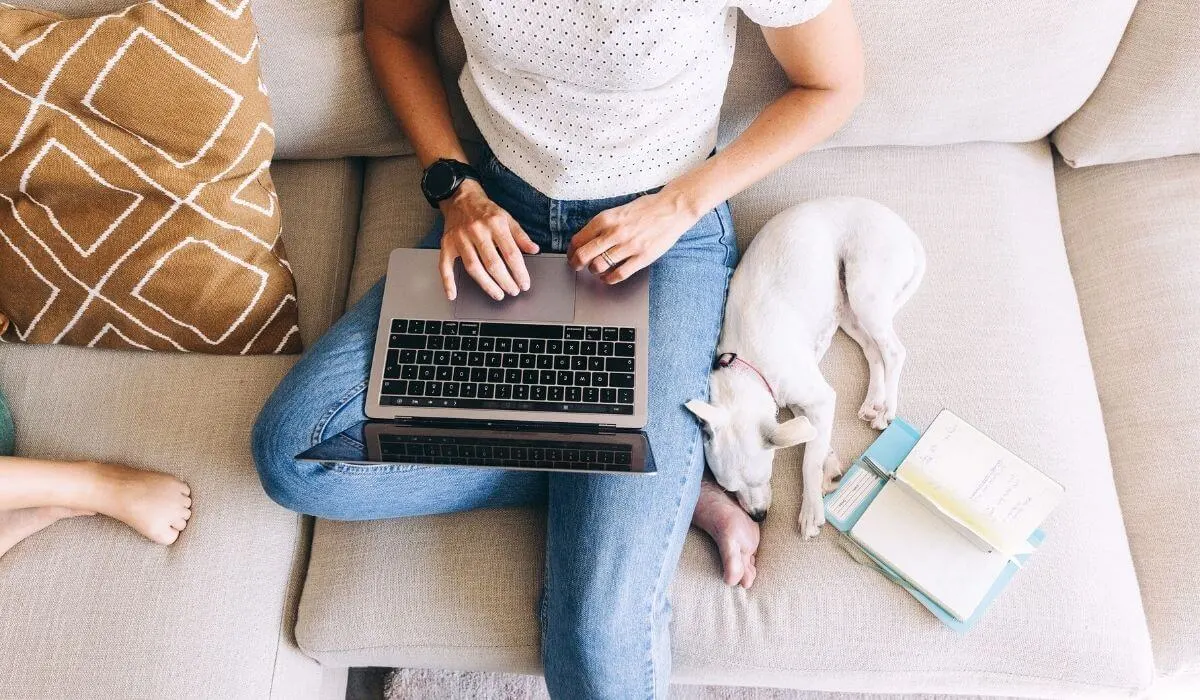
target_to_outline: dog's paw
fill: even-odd
[[[832,492],[837,486],[837,481],[844,473],[844,465],[834,452],[830,451],[823,464],[823,470],[822,489],[825,494]]]
[[[895,409],[889,406],[885,403],[876,403],[868,399],[861,407],[858,414],[860,419],[870,424],[873,429],[880,430],[885,430],[895,417]]]
[[[799,525],[802,537],[806,540],[813,538],[819,534],[821,526],[826,522],[825,517],[823,501],[819,494],[812,498],[806,494],[803,499],[799,517]]]

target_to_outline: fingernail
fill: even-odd
[[[522,291],[528,291],[531,287],[530,283],[527,282],[522,285]]]

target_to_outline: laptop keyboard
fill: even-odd
[[[628,445],[597,443],[475,437],[412,435],[380,435],[381,459],[390,462],[438,465],[477,466],[513,468],[628,471],[631,465],[632,447]]]
[[[634,401],[636,329],[627,327],[393,319],[380,398],[382,405],[605,414],[633,414]]]

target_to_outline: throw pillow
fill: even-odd
[[[0,312],[12,321],[5,340],[115,348],[237,354],[291,353],[300,350],[294,283],[280,239],[280,210],[269,172],[275,142],[268,99],[259,77],[258,38],[247,0],[153,0],[104,16],[70,19],[0,3]]]

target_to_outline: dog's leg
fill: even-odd
[[[874,427],[887,415],[887,395],[886,374],[880,349],[873,337],[866,333],[853,309],[848,303],[842,307],[840,327],[862,348],[869,370],[869,384],[867,392],[858,414],[859,418],[869,423]]]
[[[893,309],[869,308],[865,311],[858,314],[860,324],[865,334],[878,349],[881,361],[885,395],[882,403],[884,410],[880,412],[872,423],[875,428],[881,430],[887,427],[896,417],[898,406],[899,380],[906,358],[906,350],[893,328]]]
[[[841,465],[831,453],[831,434],[836,401],[836,392],[822,379],[816,388],[816,395],[804,405],[789,406],[794,414],[806,416],[817,432],[816,437],[805,444],[802,462],[802,503],[799,518],[799,524],[802,536],[808,539],[818,534],[821,526],[825,523],[823,499],[823,489],[826,469],[832,459],[840,475]]]

